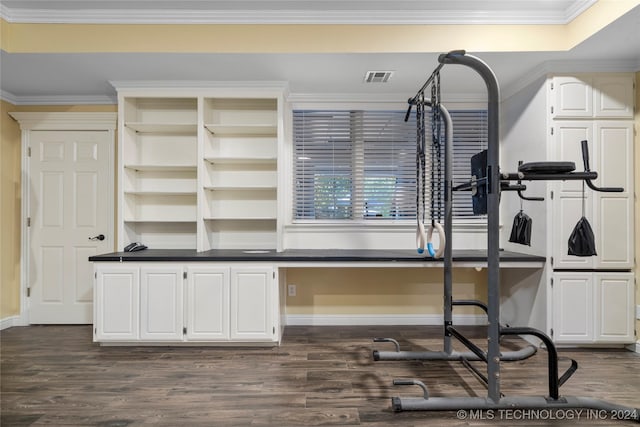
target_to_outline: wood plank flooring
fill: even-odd
[[[371,349],[392,350],[392,344],[371,343],[373,337],[394,337],[407,350],[442,350],[439,327],[287,327],[281,347],[274,348],[156,347],[102,347],[91,343],[91,326],[32,326],[10,328],[0,333],[1,371],[0,420],[1,426],[135,426],[139,425],[180,426],[464,426],[504,425],[509,426],[611,425],[628,426],[637,424],[583,415],[578,419],[578,413],[545,416],[538,414],[483,414],[484,419],[461,417],[455,412],[392,412],[390,403],[393,396],[420,397],[422,391],[416,386],[402,387],[392,385],[393,378],[416,378],[428,385],[430,396],[487,396],[484,386],[458,362],[372,361]],[[581,367],[561,389],[563,395],[590,397],[640,408],[640,354],[622,350],[563,350],[560,355],[575,358]],[[546,352],[542,350],[526,361],[502,364],[502,391],[507,395],[547,395]],[[484,335],[481,328],[462,328],[479,339]],[[504,347],[518,347],[524,342],[511,337]],[[561,373],[570,365],[564,360],[560,362]],[[564,416],[573,416],[573,420],[556,419]]]

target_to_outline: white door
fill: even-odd
[[[92,324],[93,284],[93,268],[87,257],[101,253],[110,252],[113,247],[112,225],[113,217],[110,170],[112,151],[111,133],[107,131],[31,131],[29,142],[31,153],[29,160],[29,218],[29,286],[30,290],[29,311],[29,322],[33,324],[45,323],[56,324]],[[102,241],[97,238],[101,235],[105,236]]]

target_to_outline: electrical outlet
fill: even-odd
[[[297,289],[295,284],[289,284],[288,287],[288,296],[293,297],[295,297],[297,294]]]

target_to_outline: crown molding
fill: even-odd
[[[17,106],[20,105],[112,105],[117,104],[117,100],[115,96],[105,95],[28,95],[23,96],[13,94],[3,90],[0,93],[0,99]]]
[[[534,8],[507,9],[496,7],[477,10],[477,3],[470,1],[461,1],[455,8],[445,9],[440,7],[426,8],[369,9],[365,10],[355,8],[359,3],[352,0],[352,9],[338,8],[324,10],[312,9],[245,9],[185,9],[177,7],[173,9],[43,9],[12,8],[0,4],[0,16],[8,22],[15,23],[100,24],[412,24],[416,25],[449,24],[567,24],[598,0],[576,0],[565,10],[559,10]]]
[[[70,129],[79,130],[115,130],[117,119],[117,113],[113,112],[9,112],[9,115],[19,123],[22,130],[66,130]]]
[[[212,89],[226,88],[235,89],[240,88],[263,89],[271,89],[286,90],[288,87],[288,82],[284,81],[225,81],[193,80],[113,80],[108,82],[117,90],[126,89],[203,89],[214,88]]]
[[[20,105],[19,102],[18,97],[17,97],[13,94],[4,90],[0,90],[0,100],[7,102],[13,105]]]

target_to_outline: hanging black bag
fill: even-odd
[[[532,219],[526,214],[521,210],[514,218],[510,237],[508,242],[511,242],[530,246],[531,239]]]
[[[568,240],[568,254],[582,257],[593,256],[597,255],[595,247],[595,239],[593,231],[588,220],[583,216],[578,222],[574,228]]]
[[[585,216],[585,195],[584,180],[582,186],[582,216],[574,228],[568,240],[568,254],[581,257],[593,256],[597,255],[595,247],[595,239],[594,234],[589,222]]]

